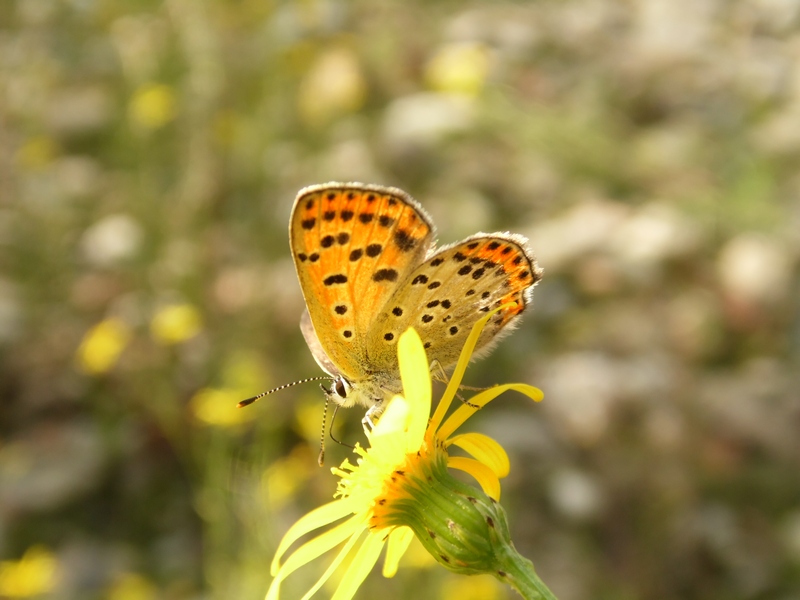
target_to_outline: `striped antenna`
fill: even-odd
[[[268,395],[293,386],[314,381],[326,380],[333,381],[333,378],[328,376],[317,376],[282,385],[247,399],[240,401],[237,405],[238,409],[247,406]]]

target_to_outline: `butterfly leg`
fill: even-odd
[[[375,423],[384,411],[384,403],[383,398],[375,402],[367,411],[362,420],[362,425],[364,429],[365,433],[371,432],[375,427]]]
[[[449,380],[445,371],[441,364],[438,360],[434,359],[431,363],[430,368],[433,378],[440,382],[447,384]],[[472,408],[479,408],[481,407],[470,402],[465,399],[456,391],[456,397],[464,404]],[[478,390],[489,389],[487,388],[474,388],[467,386],[461,386],[460,384],[459,389],[467,389]]]

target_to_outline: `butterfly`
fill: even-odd
[[[514,327],[531,301],[532,289],[543,276],[523,236],[509,233],[478,233],[462,241],[438,249],[434,247],[435,228],[431,219],[419,204],[401,189],[356,183],[331,183],[302,188],[294,202],[289,227],[291,251],[306,306],[301,322],[302,333],[318,365],[333,378],[329,389],[323,388],[328,399],[343,407],[362,405],[368,408],[364,423],[370,423],[381,414],[386,400],[401,391],[396,342],[407,327],[414,327],[421,338],[432,368],[446,369],[456,364],[462,347],[474,324],[490,310],[506,305],[492,317],[479,338],[477,352],[488,352],[495,341]]]

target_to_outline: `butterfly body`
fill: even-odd
[[[506,306],[493,316],[479,339],[477,349],[487,351],[502,334],[511,330],[530,301],[533,286],[541,279],[541,271],[527,248],[525,237],[507,233],[479,234],[440,249],[433,249],[435,230],[431,219],[417,202],[397,188],[351,183],[330,183],[301,189],[295,201],[289,226],[291,250],[307,309],[300,327],[318,364],[335,379],[328,393],[328,398],[343,406],[361,404],[369,408],[368,417],[378,415],[385,400],[401,390],[395,343],[409,325],[418,331],[430,360],[446,368],[455,363],[466,338],[475,322],[495,307]]]

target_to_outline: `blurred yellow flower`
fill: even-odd
[[[108,371],[115,365],[120,355],[130,341],[132,334],[127,324],[117,318],[108,318],[94,326],[86,333],[77,350],[76,357],[79,368],[83,371],[90,374],[100,374]]]
[[[499,582],[492,575],[477,575],[467,578],[452,576],[445,581],[439,596],[442,600],[495,600],[506,597],[505,591]]]
[[[312,125],[318,125],[344,113],[353,112],[361,108],[365,102],[367,87],[357,57],[352,51],[342,48],[327,50],[312,66],[300,85],[298,102],[300,113],[306,122]]]
[[[203,388],[194,395],[190,402],[190,408],[196,419],[207,425],[223,427],[235,427],[242,423],[250,421],[257,415],[256,411],[249,411],[237,410],[236,403],[244,397],[239,389],[225,388]]]
[[[434,90],[450,93],[455,93],[473,96],[478,94],[484,86],[489,67],[489,56],[486,47],[480,44],[468,43],[459,43],[445,46],[431,59],[427,66],[425,75],[428,83]]]
[[[153,583],[143,576],[135,573],[124,573],[112,587],[107,596],[108,600],[154,600],[157,596],[157,589]]]
[[[263,474],[261,482],[261,488],[263,495],[271,510],[276,511],[284,507],[289,501],[293,499],[298,490],[303,486],[317,468],[313,464],[315,460],[307,444],[298,444],[288,457],[280,459],[273,463]]]
[[[165,306],[158,311],[153,318],[150,325],[151,333],[158,342],[168,345],[181,343],[197,335],[202,328],[202,319],[198,310],[192,305],[184,303]]]
[[[53,554],[43,546],[33,546],[17,561],[6,561],[0,562],[0,598],[24,598],[37,596],[53,591],[56,583],[58,566],[57,560]]]
[[[150,83],[142,86],[135,91],[129,105],[129,115],[134,124],[143,128],[151,130],[160,128],[174,119],[177,113],[177,103],[175,94],[172,87],[164,84],[154,84]]]
[[[52,138],[45,136],[35,136],[26,140],[16,153],[16,162],[20,167],[35,170],[46,166],[54,159],[58,151],[58,147],[56,143]]]
[[[220,374],[219,383],[199,390],[190,401],[189,406],[196,419],[206,425],[221,427],[235,427],[258,417],[259,411],[242,411],[237,408],[237,403],[251,393],[253,389],[264,389],[263,369],[259,360],[253,353],[235,352],[227,358]]]

